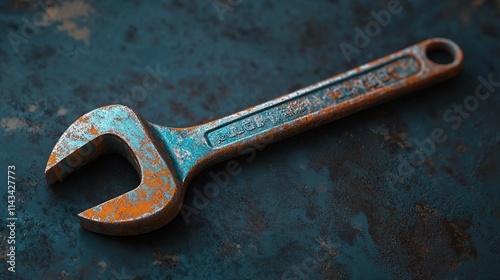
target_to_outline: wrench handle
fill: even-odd
[[[207,143],[218,157],[226,158],[253,148],[268,144],[301,132],[341,118],[383,102],[399,97],[405,94],[456,76],[461,70],[463,55],[459,47],[453,42],[447,39],[435,38],[430,39],[354,69],[262,104],[206,124],[204,136]],[[453,58],[453,62],[446,64],[440,64],[429,59],[427,53],[435,49],[447,51]]]

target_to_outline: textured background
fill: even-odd
[[[480,76],[500,81],[500,2],[487,0],[401,1],[402,11],[348,63],[339,48],[341,42],[353,43],[354,27],[364,28],[373,18],[370,12],[386,9],[388,1],[224,1],[232,6],[207,0],[189,1],[106,1],[68,2],[58,10],[44,8],[33,1],[3,1],[0,5],[0,84],[1,184],[5,186],[7,165],[17,165],[17,274],[6,272],[6,227],[1,228],[1,279],[90,279],[100,277],[105,279],[252,278],[316,279],[379,278],[428,279],[497,278],[500,274],[500,179],[500,120],[499,116],[500,86],[459,124],[446,121],[442,115],[474,94]],[[100,106],[118,102],[136,109],[149,122],[176,127],[189,126],[234,113],[432,37],[447,37],[460,44],[465,54],[464,70],[457,78],[272,145],[254,155],[236,158],[242,171],[214,196],[201,206],[195,194],[214,179],[209,174],[226,170],[227,161],[210,168],[193,179],[184,203],[197,211],[192,215],[180,216],[159,231],[135,237],[119,238],[95,234],[80,228],[75,214],[135,187],[140,179],[126,159],[111,154],[101,158],[51,188],[45,183],[43,171],[50,152],[62,132],[79,116]],[[411,166],[409,173],[395,181],[386,172],[396,172],[418,148],[415,143],[429,137],[434,128],[443,128],[448,138],[426,157],[424,164]],[[130,93],[148,73],[145,67],[157,67],[170,74],[141,98]],[[23,38],[23,17],[32,22],[43,11],[51,13],[51,19]],[[1,205],[6,205],[6,187],[2,187]],[[15,49],[11,44],[12,38],[19,40]],[[6,217],[6,207],[1,207],[2,218]]]

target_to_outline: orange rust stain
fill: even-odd
[[[340,99],[343,96],[342,92],[335,90],[328,90],[327,92],[330,97],[334,100]]]
[[[90,133],[94,135],[98,135],[99,133],[97,129],[92,125],[91,125],[90,129]]]
[[[137,202],[129,200],[126,194],[110,201],[101,206],[101,211],[97,212],[91,209],[87,210],[85,214],[91,217],[95,217],[100,220],[113,221],[120,221],[137,218],[142,216],[145,214],[154,212],[156,208],[167,206],[165,205],[159,205],[167,192],[173,197],[178,189],[176,187],[172,188],[164,179],[168,180],[172,174],[166,169],[155,173],[148,170],[144,171],[143,181],[141,187],[135,190],[137,197]]]
[[[86,141],[87,139],[82,136],[78,134],[68,133],[67,136],[68,138],[72,138],[80,140],[82,140]]]
[[[48,164],[53,166],[54,165],[56,164],[56,153],[52,152],[49,157],[48,162]]]
[[[154,157],[155,155],[153,162],[155,165],[159,165],[160,163],[161,158],[160,157],[158,154],[159,153],[154,153]]]
[[[140,145],[141,147],[145,146],[149,144],[149,140],[150,139],[147,138],[143,139],[141,142],[140,140]]]

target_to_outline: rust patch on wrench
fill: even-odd
[[[111,235],[132,235],[144,233],[160,228],[172,220],[180,210],[187,184],[199,171],[209,165],[251,149],[257,145],[268,144],[403,95],[410,92],[456,76],[461,69],[463,56],[459,47],[449,39],[434,38],[423,42],[326,80],[262,104],[220,119],[196,126],[185,128],[175,128],[159,126],[145,121],[132,109],[119,105],[106,106],[87,113],[74,122],[60,138],[49,157],[45,172],[49,184],[56,182],[102,154],[110,152],[121,154],[131,162],[141,176],[141,183],[137,188],[79,214],[80,224],[88,230]],[[451,63],[444,65],[433,62],[426,55],[428,51],[436,48],[448,51],[455,58]]]
[[[420,65],[414,58],[407,56],[390,61],[383,65],[354,74],[321,86],[302,93],[296,96],[278,103],[272,107],[255,112],[250,115],[234,121],[230,123],[219,127],[207,132],[206,136],[208,143],[212,146],[221,146],[233,143],[239,140],[271,129],[276,126],[302,117],[313,111],[318,111],[328,107],[339,105],[357,98],[366,98],[362,95],[374,95],[383,88],[388,87],[417,73],[420,69]]]

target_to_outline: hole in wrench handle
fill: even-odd
[[[456,44],[448,39],[436,38],[430,39],[354,69],[262,104],[218,120],[203,125],[205,142],[214,150],[213,154],[218,158],[224,153],[224,158],[259,145],[271,143],[309,129],[338,119],[375,105],[401,96],[408,93],[456,76],[461,70],[463,58],[462,52]],[[427,50],[440,48],[449,52],[453,57],[453,61],[446,65],[435,63],[427,57]]]

